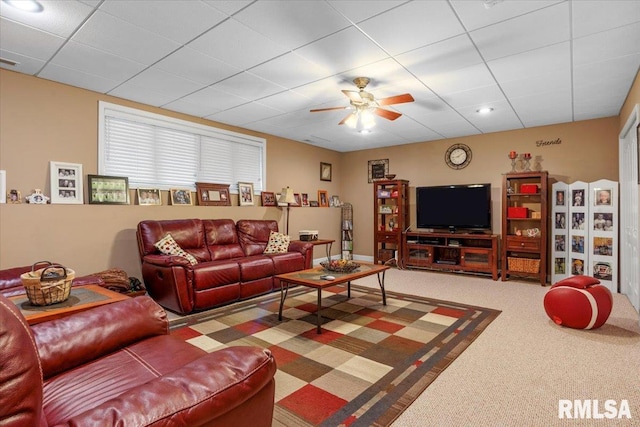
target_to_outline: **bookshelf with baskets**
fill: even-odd
[[[409,226],[409,180],[382,180],[373,182],[374,210],[374,264],[385,263],[393,259],[402,260],[402,252],[403,231]]]
[[[547,275],[547,229],[548,219],[547,196],[548,174],[545,170],[540,172],[522,172],[508,173],[503,176],[502,195],[502,236],[501,277],[504,282],[511,277],[520,277],[537,279],[542,286],[546,285]]]

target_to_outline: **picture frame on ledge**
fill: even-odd
[[[6,171],[4,170],[0,170],[0,203],[5,204],[3,203],[7,203],[7,197],[6,199],[7,194],[6,187]]]
[[[318,190],[318,198],[319,206],[322,207],[329,207],[329,200],[328,191],[324,190]]]
[[[126,177],[95,175],[88,175],[89,199],[89,204],[101,204],[124,205],[129,205],[129,195],[128,178]]]
[[[159,189],[155,188],[139,188],[135,191],[137,192],[138,202],[139,205],[148,206],[153,206],[153,205],[157,206],[162,205],[162,201]]]
[[[239,182],[238,184],[238,188],[239,206],[254,206],[254,198],[253,183]]]
[[[310,205],[308,193],[301,193],[301,206],[304,207],[309,207]]]
[[[262,193],[261,191],[261,196],[262,206],[267,207],[273,207],[277,206],[275,193],[271,192],[263,191]]]
[[[82,164],[69,163],[54,161],[50,161],[51,204],[84,204],[83,176]]]
[[[231,202],[229,192],[229,184],[224,184],[208,183],[196,182],[196,186],[198,205],[203,206],[231,206]]]
[[[170,190],[170,197],[171,205],[178,206],[193,206],[193,201],[190,189],[175,188]]]

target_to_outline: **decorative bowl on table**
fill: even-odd
[[[339,259],[341,260],[337,260],[325,261],[320,262],[321,266],[325,269],[332,272],[348,273],[354,271],[360,267],[360,264],[349,260]]]
[[[385,175],[385,177],[387,180],[393,180],[396,176],[396,174],[389,174]]]

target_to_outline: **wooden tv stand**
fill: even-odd
[[[493,280],[498,280],[498,262],[499,256],[498,235],[451,233],[408,231],[403,234],[403,245],[402,268],[418,268],[448,271],[453,271],[487,273],[491,274]]]

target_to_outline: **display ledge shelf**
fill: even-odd
[[[541,193],[510,193],[506,195],[509,197],[540,197],[541,195]]]

